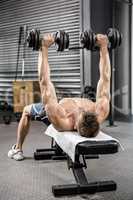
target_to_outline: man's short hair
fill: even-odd
[[[80,135],[84,137],[94,137],[98,134],[99,128],[99,122],[97,121],[97,117],[95,113],[85,112],[83,112],[81,120],[79,122],[78,127]]]

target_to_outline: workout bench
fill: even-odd
[[[99,158],[98,154],[99,155],[104,154],[112,154],[118,152],[119,144],[119,142],[115,139],[109,136],[111,138],[108,140],[103,141],[101,140],[97,141],[91,140],[93,141],[84,141],[77,144],[75,148],[74,158],[67,154],[69,153],[62,150],[62,146],[58,145],[56,139],[58,138],[54,137],[52,139],[52,144],[50,149],[37,149],[35,153],[34,152],[34,157],[36,160],[45,159],[54,159],[59,160],[66,159],[68,164],[68,169],[72,169],[76,182],[76,184],[62,185],[56,185],[52,186],[52,191],[54,195],[55,196],[70,195],[87,193],[90,194],[98,192],[109,191],[116,190],[117,186],[117,185],[113,180],[105,181],[99,181],[91,183],[89,183],[87,179],[83,170],[83,168],[87,168],[86,161],[86,159],[90,159]],[[50,126],[48,127],[50,131],[54,130],[52,126],[52,130]],[[50,133],[48,135],[52,137]],[[59,135],[63,133],[58,133]],[[106,134],[105,135],[108,137]]]

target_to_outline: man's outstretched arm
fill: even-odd
[[[69,124],[65,110],[58,104],[57,98],[54,86],[50,78],[50,67],[48,61],[48,48],[54,43],[54,39],[52,35],[50,34],[46,34],[48,35],[45,35],[42,42],[42,46],[39,52],[38,63],[38,69],[40,86],[42,99],[43,102],[49,119],[57,129],[67,129],[67,128]]]
[[[42,100],[45,106],[48,102],[49,104],[51,100],[55,102],[57,102],[57,99],[54,86],[53,85],[50,78],[50,72],[48,60],[48,49],[47,47],[43,47],[41,51],[39,51],[38,67],[39,79],[40,86],[41,92]]]
[[[97,40],[100,47],[100,59],[99,66],[100,78],[98,82],[97,88],[96,101],[96,112],[98,115],[98,120],[100,123],[104,121],[109,113],[109,109],[110,95],[110,86],[111,68],[109,55],[108,50],[107,44],[108,46],[108,41],[107,36],[102,35],[98,34],[97,36]]]

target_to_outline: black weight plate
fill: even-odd
[[[60,31],[57,31],[55,35],[55,46],[57,51],[59,51],[60,38]]]
[[[87,30],[83,32],[82,32],[80,36],[80,41],[82,45],[83,48],[87,48],[87,42],[88,44],[87,40],[88,38],[88,34]]]
[[[57,51],[63,51],[64,47],[64,32],[62,31],[58,31],[57,38],[57,42],[58,46]]]
[[[116,29],[115,28],[116,37],[116,41],[115,48],[119,46],[120,35],[118,30]]]
[[[69,34],[65,32],[64,33],[64,49],[68,49],[69,47]]]
[[[27,38],[28,47],[32,47],[32,45],[31,38],[32,40],[31,36],[31,32],[29,32]]]
[[[92,34],[92,43],[91,50],[94,51],[99,50],[99,48],[96,43],[96,35],[93,31]]]
[[[64,42],[63,40],[64,40],[62,33],[62,31],[58,31],[56,34],[55,39],[56,37],[55,42],[57,52],[58,51],[62,51],[62,46]]]
[[[107,34],[110,44],[110,48],[112,49],[116,48],[117,38],[116,31],[117,30],[113,28],[109,28],[107,32]]]
[[[31,35],[31,39],[33,51],[35,48],[35,30],[32,30]]]
[[[87,29],[84,33],[84,45],[85,43],[84,47],[88,50],[90,50],[90,44],[91,40],[90,31],[87,31]]]
[[[118,30],[119,35],[118,46],[120,46],[122,42],[122,35]]]
[[[37,50],[39,50],[40,42],[40,38],[39,40],[40,35],[40,31],[39,30],[35,30],[35,46],[33,50],[39,51]]]

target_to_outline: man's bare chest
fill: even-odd
[[[83,98],[66,98],[62,99],[59,103],[67,112],[71,112],[76,109],[81,109],[85,111],[95,112],[94,111],[94,106],[95,108],[94,104],[95,103],[87,99]]]

